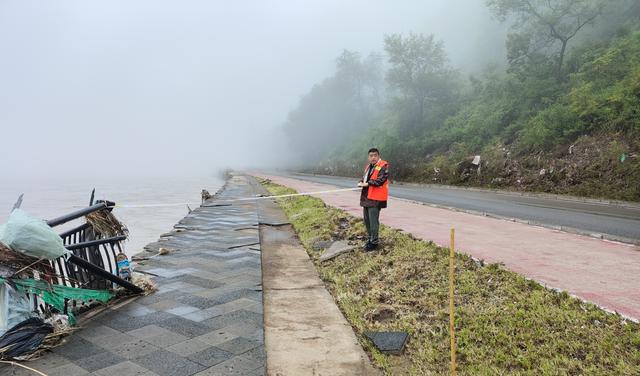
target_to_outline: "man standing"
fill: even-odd
[[[368,234],[368,240],[364,247],[366,251],[371,251],[377,248],[379,244],[378,234],[379,230],[379,218],[380,210],[387,207],[388,191],[388,163],[380,158],[379,150],[375,148],[371,148],[368,152],[368,158],[369,164],[365,166],[363,178],[357,185],[362,188],[360,200],[360,204],[363,208],[364,221]]]

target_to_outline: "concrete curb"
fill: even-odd
[[[258,205],[259,209],[263,288],[265,343],[267,362],[267,375],[336,375],[377,376],[382,373],[372,365],[370,360],[360,343],[354,329],[345,317],[334,298],[325,287],[312,260],[300,242],[291,224],[271,227],[268,223],[287,223],[286,216],[275,200],[262,200]]]

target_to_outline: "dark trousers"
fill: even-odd
[[[364,221],[369,237],[368,241],[373,244],[378,244],[379,240],[378,236],[379,230],[379,220],[380,208],[376,206],[377,207],[363,207],[363,213]]]

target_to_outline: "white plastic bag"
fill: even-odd
[[[37,315],[33,312],[31,300],[27,296],[16,291],[5,283],[0,283],[0,337],[8,330],[23,321]]]
[[[45,221],[33,217],[20,209],[15,209],[10,215],[6,224],[0,226],[0,241],[9,247],[14,250],[36,258],[55,259],[68,253],[69,252],[64,246],[62,238],[47,225]]]

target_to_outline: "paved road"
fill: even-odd
[[[421,186],[417,185],[393,185],[390,190],[391,196],[427,203],[486,213],[493,215],[524,220],[545,225],[566,227],[589,233],[606,234],[608,238],[636,243],[640,243],[640,207],[623,207],[606,203],[582,202],[571,200],[529,196],[524,196],[508,192],[501,192],[469,190],[446,187]],[[317,182],[342,187],[353,187],[357,179],[351,178],[317,175],[312,175],[278,172],[271,173],[303,180]]]

